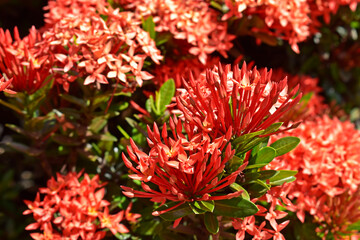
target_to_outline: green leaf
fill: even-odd
[[[171,100],[175,93],[175,83],[173,79],[169,79],[162,85],[158,92],[156,92],[156,107],[158,111],[162,115],[165,110],[166,110],[166,106],[171,103]]]
[[[4,106],[9,108],[16,112],[20,115],[22,116],[25,115],[25,111],[20,109],[16,106],[0,99],[0,104],[4,105]]]
[[[230,186],[230,188],[234,191],[242,191],[241,197],[247,200],[250,200],[250,197],[247,191],[240,185],[236,183],[232,183]]]
[[[275,176],[280,173],[280,171],[272,170],[264,170],[259,172],[258,173],[260,174],[259,179],[262,180],[266,180],[271,178]]]
[[[261,130],[259,131],[246,134],[243,135],[238,137],[233,140],[232,139],[232,144],[235,145],[239,145],[239,144],[243,145],[248,143],[249,142],[248,140],[252,139],[258,136],[263,134],[265,130]]]
[[[219,230],[219,223],[216,216],[213,213],[207,212],[204,215],[204,223],[206,227],[207,230],[212,234],[216,234]]]
[[[244,175],[245,181],[244,179],[244,184],[246,184],[256,180],[257,179],[261,176],[261,174],[257,172],[246,172]]]
[[[184,217],[188,215],[194,213],[188,204],[183,204],[178,207],[170,211],[164,213],[159,216],[162,218],[168,221],[174,221],[179,218]],[[170,203],[166,203],[157,209],[155,210],[159,211],[162,211],[170,208],[174,206],[180,202],[172,202]]]
[[[5,141],[1,143],[3,143],[8,146],[18,151],[26,154],[33,157],[39,156],[39,155],[44,151],[39,149],[33,148],[32,148],[23,144],[14,142],[6,141]]]
[[[154,235],[161,229],[161,225],[159,221],[155,221],[151,220],[153,221],[140,221],[139,223],[140,225],[138,229],[140,230],[141,235],[149,236],[153,236]]]
[[[119,125],[117,127],[118,129],[123,135],[126,139],[130,139],[130,137],[128,133]]]
[[[297,171],[287,170],[280,170],[278,174],[274,176],[269,179],[272,186],[277,186],[281,185],[286,182],[288,183],[293,181],[297,179],[294,177],[297,173]]]
[[[116,142],[117,140],[117,138],[109,133],[105,133],[107,134],[102,134],[100,135],[100,139],[101,141],[105,141]]]
[[[195,201],[194,203],[193,201],[193,206],[194,206],[199,209],[203,210],[201,211],[209,212],[213,212],[215,205],[214,201]],[[191,208],[191,203],[190,206]],[[195,213],[198,214],[200,213]]]
[[[189,205],[193,212],[194,213],[198,215],[199,214],[203,214],[208,211],[206,210],[208,209],[202,209],[200,205],[197,201],[193,202],[190,202]]]
[[[251,198],[255,198],[260,197],[266,193],[270,188],[266,183],[259,179],[256,180],[246,186],[246,188]]]
[[[233,159],[230,159],[228,163],[229,163],[229,170],[232,172],[236,171],[240,166],[241,164],[242,166],[243,160],[243,159],[239,157],[234,155],[232,158]]]
[[[60,97],[67,101],[75,104],[83,108],[86,108],[87,106],[86,102],[82,99],[69,95],[65,94],[60,94]]]
[[[215,205],[214,214],[218,216],[226,216],[230,217],[239,218],[245,217],[253,215],[258,212],[258,209],[255,204],[250,201],[240,197],[237,197],[237,198],[215,201]]]
[[[249,141],[244,145],[239,145],[236,149],[236,154],[244,153],[252,149],[259,144],[263,142],[268,142],[269,138],[270,137],[262,138],[258,138],[258,137]]]
[[[265,147],[261,149],[260,150],[257,154],[256,153],[255,159],[250,159],[249,164],[246,168],[246,169],[259,168],[266,166],[269,163],[274,159],[276,155],[276,151],[274,148],[270,147]]]
[[[142,28],[149,33],[150,36],[154,41],[156,37],[155,27],[155,24],[153,20],[153,17],[151,16],[147,17],[146,19],[142,19]]]
[[[107,120],[103,117],[105,116],[101,116],[93,118],[89,127],[89,130],[94,133],[98,133],[101,130],[107,125]]]
[[[300,139],[296,137],[288,136],[290,137],[285,137],[278,140],[271,144],[270,147],[274,148],[276,151],[276,156],[280,156],[289,152],[295,148],[300,142]]]
[[[352,231],[357,230],[355,231],[360,231],[360,221],[359,221],[357,222],[356,222],[352,224],[350,224],[346,230],[347,231]]]
[[[263,135],[273,133],[275,132],[282,126],[283,122],[277,122],[272,124],[267,128],[266,128],[263,134]]]

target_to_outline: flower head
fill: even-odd
[[[29,209],[23,212],[26,214],[32,214],[36,222],[27,226],[25,230],[32,230],[39,229],[43,233],[32,233],[31,236],[35,239],[79,239],[101,239],[105,237],[106,232],[101,230],[107,227],[113,234],[129,232],[125,226],[120,223],[123,218],[124,211],[120,211],[118,214],[110,215],[108,208],[109,202],[103,199],[105,194],[104,184],[100,184],[98,174],[91,179],[86,173],[82,181],[78,181],[82,174],[71,172],[66,175],[57,174],[57,179],[52,178],[48,181],[47,188],[40,188],[39,192],[45,195],[44,199],[40,201],[40,194],[38,193],[34,202],[24,200]],[[95,222],[99,221],[100,225]]]
[[[360,161],[360,132],[349,122],[342,122],[335,118],[331,119],[326,116],[322,116],[310,121],[306,121],[298,128],[288,133],[277,135],[274,139],[280,138],[286,135],[291,135],[299,137],[301,141],[298,147],[289,153],[279,157],[272,161],[266,168],[269,169],[286,169],[297,170],[296,181],[289,183],[290,187],[286,191],[290,199],[296,200],[292,208],[297,212],[298,217],[303,223],[306,212],[315,217],[316,221],[322,222],[326,225],[333,223],[338,227],[359,221],[359,215],[355,214],[350,203],[348,204],[349,199],[353,199],[353,203],[358,201],[360,182],[360,171],[359,167]],[[341,232],[344,228],[336,228]],[[347,215],[352,217],[342,217]]]
[[[136,197],[151,198],[152,201],[164,203],[168,200],[182,203],[203,200],[215,200],[231,198],[238,196],[241,192],[232,193],[220,196],[217,192],[234,182],[237,176],[245,167],[245,164],[232,173],[225,173],[224,177],[219,178],[220,174],[224,173],[225,165],[232,157],[234,153],[227,141],[230,137],[232,132],[231,127],[224,136],[212,140],[207,133],[195,133],[185,126],[185,130],[188,136],[188,139],[182,134],[183,125],[175,116],[170,122],[170,127],[173,137],[167,136],[167,127],[165,123],[162,132],[160,133],[155,123],[152,131],[148,126],[148,143],[151,149],[148,155],[140,150],[131,139],[131,147],[128,147],[128,151],[131,161],[123,154],[123,159],[126,165],[133,173],[128,177],[142,181],[142,187],[145,192],[134,190],[128,187],[122,186],[124,194],[129,197]],[[136,164],[134,168],[132,161]],[[159,188],[154,188],[154,184]]]
[[[41,44],[42,38],[39,31],[32,27],[28,36],[21,39],[18,32],[18,30],[15,26],[14,33],[14,41],[12,38],[8,30],[5,31],[0,27],[0,70],[9,78],[13,78],[7,89],[18,92],[27,92],[29,95],[33,93],[51,80],[52,72],[52,65],[53,61],[49,54],[49,46]]]
[[[177,98],[177,106],[182,113],[184,118],[192,127],[196,127],[214,137],[220,136],[226,133],[230,126],[233,130],[233,135],[237,136],[265,129],[275,122],[300,100],[301,94],[295,97],[299,87],[295,87],[289,94],[286,79],[276,82],[271,80],[271,71],[269,72],[265,69],[260,72],[255,68],[249,71],[245,63],[240,70],[236,65],[231,72],[230,65],[224,66],[220,65],[211,69],[209,69],[196,80],[191,74],[189,80],[184,82],[185,90],[182,91]]]

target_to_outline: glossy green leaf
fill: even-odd
[[[346,231],[352,231],[357,230],[355,231],[360,231],[360,221],[354,223],[350,225],[349,225]]]
[[[206,228],[210,233],[215,234],[219,231],[219,223],[216,216],[216,215],[212,214],[214,213],[207,212],[204,215],[204,223],[206,227]]]
[[[142,28],[149,33],[150,36],[154,41],[156,36],[155,28],[155,24],[153,20],[153,17],[151,16],[147,17],[146,19],[142,19]]]
[[[249,141],[244,145],[240,145],[234,150],[236,150],[236,154],[239,154],[244,153],[252,149],[259,144],[263,142],[268,142],[269,137],[263,138],[262,138],[257,137]]]
[[[175,83],[173,79],[169,79],[162,85],[158,92],[156,92],[156,107],[158,111],[158,112],[162,114],[166,109],[166,106],[171,103],[172,97],[174,96],[175,92]]]
[[[264,182],[259,179],[258,179],[247,185],[246,184],[246,188],[251,198],[255,198],[260,197],[263,195],[270,189],[268,185]]]
[[[297,173],[297,171],[287,170],[280,170],[278,174],[274,176],[269,179],[272,186],[277,186],[281,185],[286,182],[288,183],[293,181],[297,179],[294,177]]]
[[[234,191],[242,191],[241,197],[247,200],[250,200],[250,197],[247,191],[240,185],[236,183],[232,183],[230,186],[230,188]]]
[[[168,221],[174,221],[179,218],[184,217],[190,214],[193,214],[193,212],[189,205],[187,204],[183,204],[178,207],[170,211],[164,213],[160,215],[161,218]],[[177,202],[173,202],[171,203],[167,203],[155,210],[159,211],[162,211],[170,208],[179,203]]]
[[[202,209],[200,205],[197,201],[193,202],[190,202],[189,205],[193,212],[193,213],[198,215],[199,214],[203,214],[208,211],[206,210],[208,209]]]
[[[215,208],[215,204],[214,201],[196,201],[200,203],[201,208],[207,210],[209,212],[213,212],[214,208]]]
[[[260,131],[254,132],[242,135],[243,136],[238,137],[233,140],[232,139],[232,144],[235,145],[240,145],[238,144],[242,145],[247,144],[249,140],[258,136],[264,133],[264,130],[262,130]]]
[[[295,148],[300,142],[300,139],[296,137],[289,136],[280,139],[271,144],[270,147],[274,148],[276,151],[276,156],[280,156],[289,152]]]
[[[259,172],[258,173],[260,174],[259,179],[262,180],[266,180],[271,178],[275,176],[280,173],[280,171],[272,170],[264,170]]]
[[[270,147],[265,147],[261,149],[260,150],[257,154],[256,153],[255,159],[250,159],[249,164],[246,168],[246,169],[259,168],[266,166],[269,163],[274,159],[276,155],[276,151],[274,148]]]
[[[215,201],[215,205],[214,214],[218,216],[226,216],[230,217],[239,218],[253,215],[258,212],[258,209],[255,204],[250,201],[240,197],[235,198],[223,200]]]
[[[244,184],[249,183],[256,180],[257,179],[261,176],[261,174],[257,172],[246,172],[244,175]]]
[[[263,135],[273,133],[277,131],[283,124],[283,122],[278,122],[274,123],[267,128],[265,130],[263,134]]]

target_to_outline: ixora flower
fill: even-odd
[[[185,44],[181,44],[176,48],[183,48],[185,45],[186,52],[198,57],[201,64],[206,65],[208,56],[217,50],[223,57],[227,58],[227,51],[234,45],[230,42],[236,37],[228,33],[227,28],[227,23],[223,21],[219,21],[219,12],[212,8],[208,1],[178,0],[159,0],[155,1],[151,0],[114,0],[126,9],[134,11],[137,19],[141,20],[152,15],[156,32],[169,32],[173,35],[174,39],[183,40]]]
[[[136,164],[135,168],[129,159],[123,153],[123,159],[125,164],[133,173],[128,177],[141,181],[144,192],[135,190],[125,186],[121,186],[125,195],[129,197],[134,197],[151,198],[153,202],[165,203],[167,200],[175,202],[179,202],[173,208],[158,212],[154,212],[153,215],[158,215],[175,208],[187,202],[229,199],[240,195],[241,191],[223,194],[218,192],[233,183],[240,172],[245,168],[246,164],[241,165],[237,170],[229,174],[224,172],[225,165],[233,156],[235,150],[231,150],[231,145],[227,143],[232,133],[231,126],[225,136],[212,140],[206,132],[195,133],[186,126],[184,128],[189,138],[187,138],[182,134],[183,124],[175,116],[170,122],[170,128],[172,132],[173,138],[169,137],[167,133],[167,127],[165,123],[161,135],[156,124],[154,124],[153,131],[148,127],[148,143],[151,149],[149,154],[143,153],[131,139],[131,146],[127,148],[130,159]]]
[[[246,134],[266,129],[274,123],[301,99],[302,93],[295,96],[298,92],[298,85],[288,94],[287,79],[275,82],[271,80],[272,71],[268,71],[264,68],[260,73],[256,68],[248,70],[245,62],[240,70],[236,65],[231,72],[230,65],[214,67],[213,69],[209,69],[196,80],[191,73],[188,81],[184,81],[185,90],[184,88],[176,99],[178,109],[183,113],[183,117],[190,126],[199,128],[213,137],[217,137],[225,134],[230,127],[233,129],[233,135],[237,137]]]
[[[21,39],[17,27],[15,27],[14,32],[14,40],[13,40],[9,31],[5,31],[0,27],[0,71],[9,78],[12,78],[11,84],[6,89],[18,92],[27,92],[28,94],[32,94],[50,81],[52,76],[52,65],[53,61],[49,55],[49,46],[45,45],[39,44],[42,40],[42,38],[39,31],[32,27],[28,36]]]
[[[108,206],[111,204],[103,198],[105,194],[104,184],[100,184],[98,174],[91,178],[85,173],[82,180],[78,181],[82,173],[71,172],[66,175],[57,174],[57,179],[51,178],[47,184],[47,188],[40,188],[38,193],[34,202],[26,200],[24,201],[28,208],[23,214],[32,214],[36,222],[27,226],[25,230],[33,230],[38,229],[42,231],[41,233],[32,233],[30,234],[33,239],[103,239],[107,233],[102,229],[109,229],[113,234],[120,233],[125,233],[129,231],[124,225],[120,223],[124,217],[124,210],[118,213],[110,216]],[[130,209],[125,210],[126,217],[133,221],[140,216],[136,214],[130,219]],[[40,201],[40,193],[45,195],[44,199]]]
[[[152,75],[143,69],[144,64],[149,63],[144,61],[148,56],[154,63],[159,64],[163,58],[155,42],[146,31],[141,28],[141,22],[136,17],[134,13],[127,11],[122,11],[118,8],[112,8],[105,0],[97,1],[69,0],[71,1],[50,1],[46,9],[50,11],[45,15],[45,21],[47,24],[43,30],[43,45],[51,46],[51,53],[56,64],[55,73],[55,78],[56,82],[63,85],[64,90],[69,91],[69,82],[73,82],[77,78],[84,78],[84,85],[95,84],[99,89],[101,84],[109,84],[109,79],[113,79],[118,83],[130,89],[134,88],[142,85],[144,80],[153,79]]]
[[[287,190],[289,198],[295,200],[294,209],[297,213],[299,219],[304,222],[306,212],[313,216],[316,222],[328,227],[323,227],[318,230],[326,233],[325,229],[332,229],[333,234],[343,234],[349,225],[360,220],[359,204],[360,178],[360,171],[359,167],[360,161],[360,132],[356,130],[353,124],[349,122],[342,122],[335,118],[331,119],[327,116],[323,116],[310,121],[306,121],[298,128],[288,133],[277,135],[270,141],[273,141],[286,135],[298,136],[302,140],[297,148],[289,153],[275,159],[265,168],[270,169],[286,169],[297,170],[296,181],[289,183],[291,187]],[[357,204],[356,208],[353,204]]]

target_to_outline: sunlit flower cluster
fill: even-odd
[[[322,89],[318,85],[319,80],[317,78],[313,78],[309,76],[301,75],[291,75],[287,73],[281,69],[277,69],[273,71],[273,78],[275,81],[287,77],[289,89],[293,89],[298,85],[300,85],[300,89],[304,96],[300,103],[282,117],[281,121],[305,121],[303,120],[314,118],[325,113],[329,111],[329,106],[324,103],[324,99],[321,95]]]
[[[154,40],[150,38],[149,33],[141,28],[141,22],[136,19],[134,13],[130,12],[120,12],[120,8],[114,9],[103,1],[84,1],[73,0],[69,1],[50,1],[48,6],[49,12],[44,20],[48,23],[43,34],[44,43],[51,46],[53,50],[52,53],[57,61],[57,82],[64,85],[65,90],[69,89],[68,82],[74,81],[74,78],[83,77],[85,85],[96,82],[97,85],[102,84],[107,84],[109,79],[114,79],[118,82],[127,87],[141,86],[143,81],[154,77],[147,72],[142,70],[145,58],[150,57],[152,61],[158,64],[162,57],[159,50],[156,48]]]
[[[246,17],[256,17],[263,20],[264,24],[257,23],[252,30],[255,34],[255,36],[260,36],[256,33],[265,33],[288,41],[294,52],[299,53],[300,51],[297,44],[307,39],[312,34],[318,31],[317,28],[320,26],[318,18],[323,16],[328,23],[331,15],[329,14],[335,14],[340,5],[349,5],[352,10],[355,10],[359,0],[348,0],[336,1],[338,0],[326,1],[300,0],[265,0],[261,1],[253,0],[224,0],[225,3],[229,10],[222,18],[224,20],[233,17],[239,18]]]
[[[314,216],[316,221],[323,222],[330,226],[338,226],[337,231],[343,230],[345,226],[360,220],[358,213],[350,212],[353,204],[346,204],[352,197],[354,199],[353,203],[356,204],[359,192],[360,180],[360,171],[359,167],[360,161],[360,132],[349,122],[341,122],[337,119],[331,119],[326,116],[316,118],[312,121],[306,121],[290,133],[277,135],[273,140],[287,135],[298,136],[301,140],[300,145],[293,151],[274,160],[267,168],[270,169],[289,169],[298,171],[295,182],[290,183],[292,187],[288,189],[290,199],[296,200],[295,208],[298,217],[303,223],[306,212]],[[343,216],[351,215],[355,215],[348,218]]]
[[[235,37],[227,32],[227,23],[223,21],[218,21],[219,16],[219,12],[211,8],[207,1],[179,0],[162,0],[158,1],[146,0],[120,0],[119,2],[128,9],[134,9],[136,16],[140,19],[152,16],[156,26],[155,29],[158,32],[170,32],[175,39],[185,40],[189,44],[188,53],[198,57],[201,63],[205,65],[208,55],[216,51],[225,57],[227,57],[227,51],[233,46],[231,42]]]
[[[220,59],[217,57],[208,57],[205,65],[203,64],[196,58],[187,59],[183,60],[175,61],[171,59],[167,59],[165,63],[160,65],[157,65],[154,70],[154,77],[153,82],[160,86],[166,81],[171,78],[174,79],[176,87],[178,88],[183,86],[182,78],[185,77],[186,79],[186,73],[192,72],[192,73],[195,78],[199,77],[201,73],[205,71],[205,69],[210,68],[219,63]]]
[[[229,128],[232,127],[234,136],[241,136],[241,135],[265,129],[275,122],[277,122],[282,115],[299,101],[302,95],[300,94],[294,98],[295,94],[299,91],[297,86],[289,93],[286,78],[280,81],[276,81],[271,80],[272,72],[265,69],[259,72],[256,68],[249,70],[244,62],[243,67],[234,66],[232,71],[230,65],[214,67],[213,69],[208,69],[196,79],[192,75],[188,80],[183,82],[185,87],[177,98],[177,108],[183,113],[183,117],[192,127],[196,127],[214,137],[220,136],[226,133]]]
[[[125,165],[134,173],[128,176],[131,178],[142,181],[142,187],[145,192],[134,190],[128,187],[122,186],[124,194],[129,197],[135,197],[150,198],[155,202],[165,203],[168,200],[180,203],[174,207],[174,208],[186,202],[227,199],[239,196],[241,191],[218,196],[218,191],[228,186],[234,182],[237,176],[245,167],[245,165],[240,166],[239,169],[231,173],[227,173],[227,177],[219,177],[224,170],[226,164],[232,157],[234,153],[230,144],[226,144],[232,135],[231,127],[224,136],[212,140],[207,134],[202,132],[197,133],[187,125],[183,125],[180,120],[175,117],[170,121],[170,129],[172,133],[172,137],[168,136],[166,123],[164,124],[162,133],[160,133],[155,123],[152,131],[148,126],[148,142],[150,149],[149,154],[142,152],[131,139],[131,146],[127,148],[131,161],[123,153],[123,158]],[[154,189],[153,184],[157,185],[159,190]],[[183,134],[184,129],[188,137]],[[162,213],[154,212],[156,215]],[[135,167],[131,163],[135,162]]]
[[[77,173],[71,172],[66,175],[57,174],[57,179],[51,178],[48,182],[46,188],[40,188],[34,201],[24,200],[29,209],[23,212],[26,214],[32,214],[36,222],[27,226],[25,230],[39,230],[42,232],[31,233],[32,239],[86,239],[90,240],[101,239],[105,237],[106,233],[105,229],[109,229],[113,234],[120,233],[125,233],[129,231],[124,225],[120,223],[124,217],[124,210],[114,215],[109,214],[109,202],[103,199],[105,194],[104,184],[100,184],[98,175],[91,178],[85,173],[82,180],[80,180],[82,173]],[[43,200],[40,199],[40,194],[45,194]],[[129,210],[128,208],[125,215],[129,215]]]
[[[234,229],[238,230],[236,234],[236,240],[241,240],[245,239],[246,234],[254,237],[251,239],[268,239],[272,238],[276,240],[281,240],[285,239],[281,232],[289,223],[290,221],[288,220],[278,223],[279,220],[282,219],[288,215],[288,213],[284,211],[278,210],[278,206],[286,207],[284,206],[292,207],[291,201],[287,198],[285,189],[290,185],[287,185],[283,187],[275,187],[271,189],[263,196],[259,199],[255,198],[251,200],[258,206],[259,210],[255,215],[243,218],[237,218],[233,219],[232,224]],[[269,208],[268,209],[259,204],[262,200],[269,204]],[[256,221],[256,216],[261,218],[264,220],[258,225]],[[273,229],[265,228],[268,222]]]
[[[53,60],[49,54],[49,46],[40,44],[39,43],[42,39],[40,32],[33,27],[30,31],[29,35],[21,39],[17,29],[15,26],[14,33],[14,39],[12,38],[9,30],[4,31],[1,27],[0,30],[0,69],[2,73],[6,75],[7,78],[13,78],[8,88],[17,92],[27,92],[29,95],[33,93],[42,87],[42,86],[50,81],[53,72],[52,68]]]

